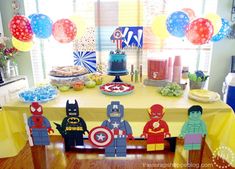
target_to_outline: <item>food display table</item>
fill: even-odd
[[[223,102],[219,101],[212,103],[200,103],[188,99],[188,90],[186,89],[182,97],[168,97],[162,96],[158,93],[158,89],[155,87],[145,86],[140,83],[132,83],[135,87],[134,92],[128,95],[122,96],[111,96],[103,95],[97,86],[91,89],[85,89],[81,91],[77,91],[71,90],[67,92],[60,92],[54,100],[44,103],[42,102],[44,114],[50,121],[55,131],[56,131],[53,121],[61,123],[61,120],[66,116],[65,105],[67,100],[74,101],[75,98],[79,104],[80,115],[87,123],[89,130],[94,127],[100,125],[103,120],[107,119],[106,112],[106,107],[112,101],[118,101],[125,106],[124,119],[128,121],[132,127],[134,136],[139,137],[145,124],[149,119],[148,113],[147,111],[150,106],[157,103],[163,105],[167,111],[164,116],[164,120],[167,121],[172,136],[178,136],[182,126],[188,117],[187,111],[190,106],[195,105],[201,105],[204,111],[202,116],[207,125],[208,135],[206,138],[206,142],[209,146],[212,152],[221,145],[229,147],[235,154],[235,146],[234,142],[235,138],[235,117],[231,108]],[[14,156],[18,154],[21,149],[25,146],[27,139],[23,117],[23,113],[27,113],[30,117],[29,104],[21,102],[18,100],[13,100],[5,105],[0,113],[0,158]]]

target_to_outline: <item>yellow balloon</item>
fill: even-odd
[[[165,15],[159,15],[155,17],[152,23],[152,27],[151,27],[154,34],[158,37],[162,39],[164,39],[168,37],[169,37],[169,33],[168,33],[166,24],[167,16]]]
[[[32,41],[30,42],[24,42],[20,41],[13,37],[12,38],[12,43],[15,48],[20,51],[25,51],[25,52],[30,50],[33,46],[33,42]]]
[[[77,33],[76,38],[78,38],[78,39],[82,37],[84,34],[86,30],[87,26],[86,21],[82,18],[78,16],[71,16],[70,18],[72,22],[76,25],[77,29]]]
[[[214,31],[213,36],[217,34],[220,30],[222,26],[222,22],[221,17],[216,14],[212,13],[208,13],[210,14],[207,14],[205,18],[211,21],[212,25],[213,25]]]

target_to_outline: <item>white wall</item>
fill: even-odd
[[[235,55],[235,39],[231,40],[225,39],[220,41],[213,44],[213,48],[211,60],[210,71],[210,75],[209,82],[208,86],[209,90],[215,91],[221,94],[222,86],[225,77],[229,72],[230,71],[231,57],[233,55]],[[218,6],[217,11],[216,13],[220,16],[231,21],[232,0],[218,0]]]

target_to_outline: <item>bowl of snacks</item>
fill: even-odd
[[[84,81],[79,80],[72,83],[73,90],[74,89],[76,91],[80,91],[84,89],[85,85]]]
[[[57,86],[59,90],[59,91],[64,92],[69,91],[70,87],[71,89],[70,85],[59,85]]]
[[[67,91],[68,88],[73,88],[73,84],[78,81],[84,80],[87,78],[88,74],[88,72],[84,67],[80,66],[56,66],[58,67],[53,67],[51,71],[50,72],[50,77],[49,75],[51,85],[55,86],[61,91]]]
[[[85,84],[86,88],[93,88],[97,85],[101,85],[103,82],[103,78],[102,74],[98,73],[91,73],[90,75],[89,73],[86,77],[86,78],[83,79]]]
[[[94,88],[96,86],[96,82],[92,80],[89,80],[85,82],[86,89],[87,88]]]
[[[92,73],[94,74],[90,74],[88,77],[92,80],[95,81],[96,85],[101,85],[103,82],[103,78],[102,74],[96,73]]]

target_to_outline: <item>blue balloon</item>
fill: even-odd
[[[167,18],[167,19],[166,23],[168,32],[172,35],[178,37],[184,37],[186,32],[186,29],[190,22],[190,20],[188,16],[188,15],[181,11],[177,11],[173,13]]]
[[[222,22],[222,26],[218,33],[211,38],[212,43],[213,42],[216,42],[223,39],[224,38],[230,33],[231,29],[229,22],[230,21],[225,20],[227,19],[221,18]]]
[[[28,17],[32,20],[31,21],[30,23],[33,31],[36,36],[36,37],[44,39],[50,37],[52,33],[52,26],[53,22],[52,21],[47,15],[41,14],[33,14]]]

